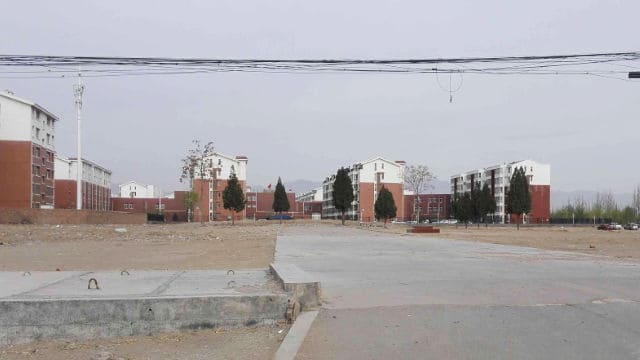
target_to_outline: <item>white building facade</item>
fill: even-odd
[[[133,180],[126,183],[119,185],[119,197],[126,198],[153,198],[158,196],[161,194],[157,194],[156,189],[153,185],[149,185],[138,182]]]

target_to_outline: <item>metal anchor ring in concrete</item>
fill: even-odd
[[[227,283],[227,288],[231,288],[235,287],[236,283],[236,282],[232,280]]]
[[[228,270],[227,273],[227,275],[231,275],[229,274],[234,275],[235,275],[235,271],[233,270]]]
[[[22,276],[28,276],[26,275],[30,276],[31,276],[31,275],[30,271],[26,271],[24,272],[23,272]]]
[[[97,281],[95,278],[90,278],[88,284],[88,289],[92,289],[91,284],[94,283],[95,283],[95,289],[98,290],[100,289]]]
[[[126,274],[128,276],[131,274],[126,270],[122,270],[120,274],[122,276],[124,276]]]

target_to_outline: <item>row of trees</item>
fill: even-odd
[[[597,193],[595,199],[591,202],[586,201],[582,196],[571,199],[562,207],[552,212],[552,219],[562,219],[574,221],[578,223],[594,221],[594,219],[605,219],[620,223],[626,223],[640,221],[640,184],[634,190],[632,200],[630,204],[620,208],[611,191]]]

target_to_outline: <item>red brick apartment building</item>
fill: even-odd
[[[237,213],[224,209],[223,204],[222,194],[227,184],[231,173],[234,173],[238,179],[241,186],[246,192],[246,179],[248,159],[246,156],[237,156],[234,158],[215,152],[205,158],[205,170],[204,179],[200,179],[200,175],[197,171],[193,185],[193,189],[198,195],[198,202],[194,211],[194,221],[223,221],[230,220],[233,215],[237,221],[246,217],[246,210],[241,212]]]
[[[9,91],[0,92],[0,208],[54,208],[54,189],[55,127],[58,117],[39,105],[30,101],[19,98]]]
[[[353,207],[345,213],[347,219],[368,222],[374,221],[375,214],[374,206],[379,191],[383,186],[391,192],[397,208],[397,219],[405,219],[404,188],[404,175],[405,161],[390,161],[380,156],[349,166],[349,172],[354,188],[355,197]],[[322,218],[333,219],[340,219],[341,213],[333,206],[333,183],[335,179],[334,173],[323,181],[323,197]]]
[[[82,209],[102,211],[111,210],[111,171],[99,165],[85,159],[82,159]],[[55,208],[64,209],[76,209],[76,201],[77,195],[76,191],[78,162],[76,158],[66,159],[55,157]]]

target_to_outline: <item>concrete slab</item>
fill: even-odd
[[[285,291],[290,294],[294,300],[298,302],[303,310],[313,309],[321,305],[321,291],[320,282],[308,273],[302,270],[294,264],[280,263],[270,265],[271,272],[282,285]]]
[[[294,264],[322,282],[323,308],[313,325],[297,358],[326,358],[339,359],[362,358],[382,359],[393,358],[425,358],[534,359],[557,358],[577,359],[604,358],[639,358],[640,334],[637,330],[640,299],[640,263],[597,256],[520,247],[373,232],[341,227],[287,227],[277,241],[275,264]]]
[[[284,320],[289,295],[277,286],[268,270],[257,269],[232,272],[214,271],[144,271],[129,270],[128,275],[117,272],[35,272],[23,277],[21,273],[10,273],[0,272],[0,284],[9,284],[2,291],[0,298],[0,345],[43,338],[86,339],[101,337],[156,333],[161,331],[266,324]],[[86,288],[90,278],[95,278],[100,286],[99,290]]]

